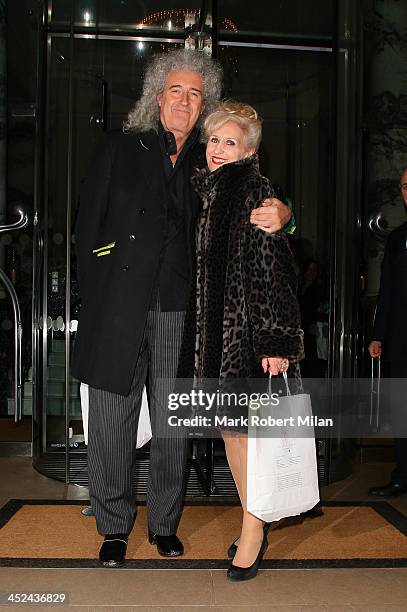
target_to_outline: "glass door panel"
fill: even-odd
[[[65,479],[65,461],[67,434],[71,456],[68,471],[72,480],[83,482],[86,457],[84,444],[80,403],[80,382],[70,376],[67,383],[66,373],[70,371],[66,364],[67,355],[69,365],[80,309],[73,235],[80,185],[94,152],[105,131],[120,128],[141,92],[142,77],[146,62],[155,54],[165,52],[170,45],[162,42],[145,42],[141,44],[139,40],[105,37],[91,38],[78,36],[71,40],[67,34],[50,34],[48,41],[47,108],[44,206],[39,223],[43,228],[43,299],[38,305],[38,320],[42,342],[38,343],[38,372],[42,371],[42,389],[38,391],[40,434],[35,461],[43,472]],[[67,276],[70,284],[68,292],[66,286]],[[67,294],[69,309],[67,313]]]
[[[282,186],[285,193],[293,201],[297,225],[294,244],[298,255],[298,263],[300,267],[304,260],[311,257],[316,258],[320,263],[327,261],[329,250],[328,230],[329,226],[329,196],[331,188],[330,165],[331,156],[332,96],[333,79],[332,74],[332,54],[328,52],[312,52],[244,47],[220,47],[220,53],[225,73],[225,96],[245,101],[254,106],[263,118],[263,138],[259,153],[262,172],[274,182]]]
[[[46,170],[46,182],[42,225],[44,229],[44,253],[43,284],[44,290],[42,308],[42,363],[43,371],[42,406],[42,450],[52,452],[62,450],[65,444],[65,340],[66,311],[65,307],[67,234],[66,227],[66,208],[68,183],[67,160],[68,141],[69,135],[67,118],[69,110],[69,40],[66,38],[48,39],[48,49],[47,134],[45,158]]]
[[[297,262],[299,281],[299,292],[306,347],[306,357],[301,365],[303,377],[318,378],[328,375],[329,341],[329,299],[331,242],[333,178],[332,173],[334,149],[332,133],[335,83],[334,58],[328,48],[317,51],[272,48],[243,44],[239,47],[220,45],[219,56],[225,72],[225,96],[239,99],[253,105],[263,118],[263,140],[259,151],[261,172],[280,186],[293,203],[297,228],[291,242]],[[330,440],[318,440],[318,466],[321,484],[328,484],[330,477]],[[306,288],[311,269],[313,270],[320,294],[319,303],[313,304],[312,317],[310,321]]]

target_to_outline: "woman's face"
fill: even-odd
[[[254,149],[248,149],[244,143],[244,138],[245,134],[243,130],[238,124],[233,121],[228,121],[209,135],[206,151],[206,156],[208,167],[211,172],[223,165],[229,163],[236,161],[254,154]]]

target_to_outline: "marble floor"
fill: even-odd
[[[255,580],[239,584],[227,583],[224,570],[52,569],[30,569],[0,568],[0,594],[8,592],[63,592],[68,594],[70,608],[80,611],[116,612],[147,611],[197,612],[201,611],[232,612],[267,611],[273,612],[316,611],[354,611],[379,612],[407,610],[407,569],[324,569],[302,570],[262,570]],[[0,505],[12,498],[87,499],[87,490],[73,485],[69,485],[46,478],[32,468],[30,457],[0,457]],[[323,499],[360,501],[370,499],[366,492],[370,486],[387,482],[392,464],[382,463],[355,464],[353,475],[322,490]],[[390,501],[395,508],[407,515],[407,495]],[[28,609],[26,605],[0,605],[0,610]],[[61,606],[37,606],[29,606],[36,610],[61,609]]]

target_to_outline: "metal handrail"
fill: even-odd
[[[368,228],[378,240],[382,241],[386,240],[388,235],[390,231],[387,226],[386,222],[381,211],[372,214],[368,221]]]
[[[14,211],[19,215],[19,219],[15,223],[6,225],[0,225],[0,233],[12,231],[24,228],[28,225],[29,219],[28,215],[22,208],[18,207]]]
[[[21,312],[19,303],[15,288],[3,269],[0,268],[0,279],[8,292],[12,301],[14,316],[14,368],[15,372],[14,379],[14,390],[15,410],[14,415],[15,423],[22,419],[22,363],[21,354],[22,332]],[[22,229],[28,225],[29,219],[27,213],[19,207],[16,211],[20,218],[15,223],[7,225],[0,225],[0,233],[3,233]]]

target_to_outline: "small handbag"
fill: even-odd
[[[146,444],[152,437],[152,433],[149,409],[147,397],[146,389],[144,386],[142,397],[138,426],[136,448],[140,448]],[[84,383],[81,383],[80,388],[81,406],[84,435],[84,439],[86,446],[88,443],[88,425],[89,403],[89,398],[88,385]]]
[[[315,440],[313,426],[307,426],[306,432],[297,423],[302,423],[312,416],[310,396],[306,394],[291,394],[286,373],[283,374],[288,395],[279,397],[278,412],[288,419],[292,417],[294,426],[279,427],[276,434],[283,437],[273,437],[271,427],[252,425],[250,415],[249,420],[247,474],[247,510],[255,516],[267,522],[277,521],[286,517],[300,514],[314,507],[319,500],[319,492]],[[264,419],[271,415],[270,407],[262,407],[259,418]],[[294,431],[301,434],[301,437],[292,437]],[[269,380],[269,394],[271,398],[271,384]]]

